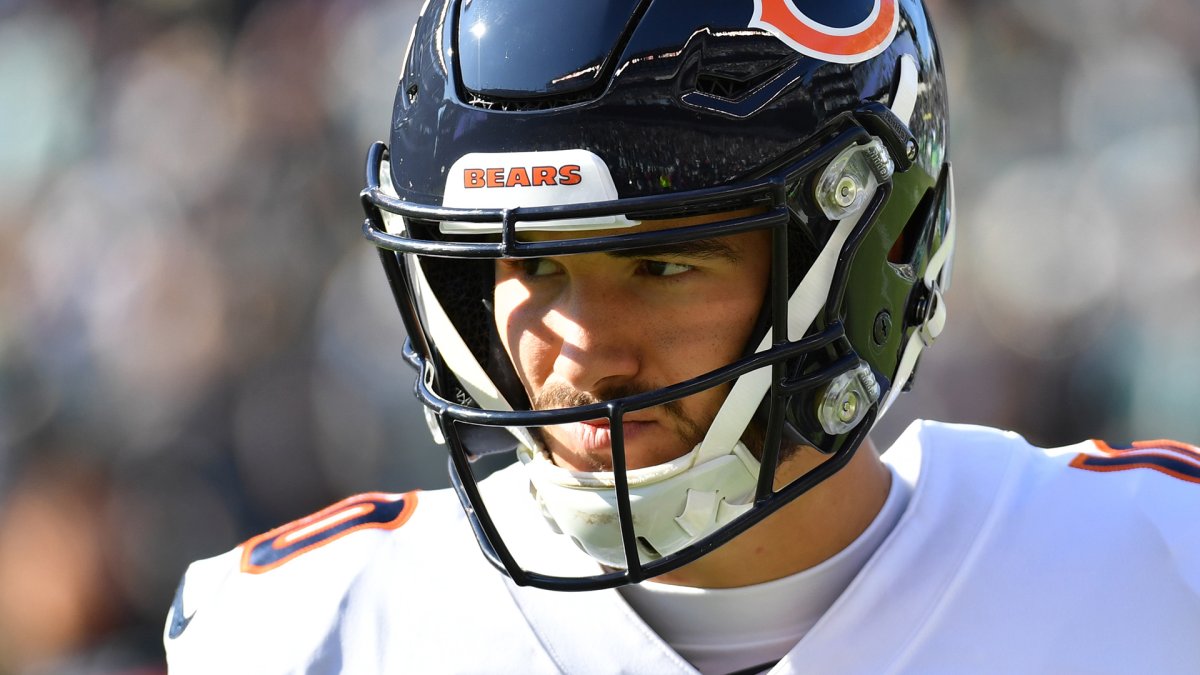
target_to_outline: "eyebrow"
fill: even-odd
[[[704,259],[720,258],[732,262],[737,262],[741,260],[740,254],[730,245],[716,238],[712,238],[667,244],[646,246],[629,249],[610,251],[604,252],[610,256],[619,258],[674,257]]]

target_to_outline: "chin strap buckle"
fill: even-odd
[[[946,305],[940,287],[936,281],[925,287],[925,291],[916,301],[913,306],[911,320],[918,325],[917,332],[925,347],[931,346],[944,330],[947,314]]]

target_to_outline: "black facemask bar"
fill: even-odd
[[[804,185],[844,148],[871,140],[862,119],[846,114],[846,128],[790,164],[744,183],[693,191],[592,203],[509,209],[468,209],[413,203],[382,192],[380,171],[387,152],[382,143],[373,144],[367,158],[367,186],[361,194],[366,216],[363,233],[377,248],[409,335],[404,357],[420,370],[415,386],[417,398],[436,415],[449,448],[451,480],[487,560],[519,584],[555,590],[595,590],[639,582],[687,564],[724,544],[841,469],[865,439],[879,410],[876,402],[855,427],[823,444],[829,459],[777,491],[773,488],[788,400],[815,390],[859,364],[859,359],[845,335],[840,312],[850,264],[866,232],[876,220],[891,191],[890,180],[881,183],[840,250],[823,316],[822,329],[794,342],[788,339],[786,320],[790,286],[788,276],[788,226],[794,216],[788,211],[787,188],[797,184]],[[460,404],[438,392],[438,360],[426,336],[410,279],[397,254],[476,259],[531,258],[644,247],[740,233],[757,228],[772,231],[772,259],[768,301],[773,318],[771,347],[714,371],[653,391],[576,408],[534,411],[491,411]],[[731,381],[748,372],[771,366],[771,385],[766,399],[767,422],[754,508],[711,534],[675,552],[643,564],[635,546],[621,419],[627,413],[673,401]],[[550,426],[604,418],[609,419],[616,498],[627,568],[583,577],[554,576],[526,570],[514,558],[487,509],[470,469],[471,453],[459,432],[460,425],[493,428]],[[550,241],[519,241],[516,228],[518,222],[615,215],[673,217],[725,211],[755,205],[766,207],[764,213],[675,229]],[[501,223],[500,242],[421,239],[388,233],[384,230],[382,210],[407,218],[431,221]],[[798,360],[820,351],[835,353],[827,365],[801,373],[788,368]],[[886,138],[889,148],[901,141]],[[814,207],[808,217],[820,217]]]

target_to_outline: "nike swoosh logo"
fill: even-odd
[[[195,611],[185,616],[183,604],[183,590],[186,577],[179,582],[173,601],[170,612],[170,622],[168,628],[168,639],[176,639],[185,631],[195,614]]]

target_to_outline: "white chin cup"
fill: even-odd
[[[742,443],[738,442],[729,453],[697,465],[698,448],[671,462],[626,472],[637,549],[643,563],[671,554],[700,539],[750,510],[759,474],[759,463]],[[553,527],[569,537],[590,556],[602,564],[614,568],[627,568],[622,540],[615,487],[615,475],[611,472],[577,472],[557,466],[541,452],[522,446],[517,453],[526,469],[542,512]]]

